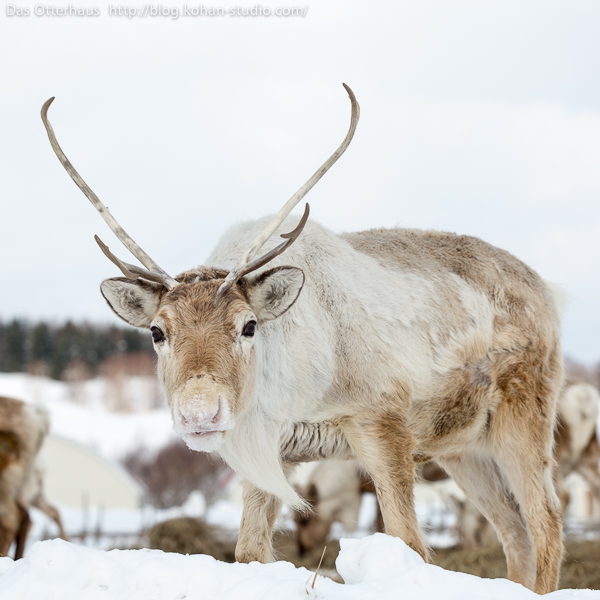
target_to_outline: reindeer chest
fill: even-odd
[[[334,458],[341,459],[353,458],[353,454],[343,433],[337,425],[328,421],[319,423],[301,422],[294,423],[282,436],[280,444],[280,455],[283,462],[294,463],[315,461]]]

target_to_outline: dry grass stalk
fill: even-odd
[[[316,578],[320,569],[327,547],[326,545],[323,549],[322,555],[313,578],[312,584],[311,585],[311,589],[315,589],[314,588],[316,582]],[[310,576],[305,585],[305,590],[308,596],[309,592],[307,588],[306,590],[306,586],[310,580]]]

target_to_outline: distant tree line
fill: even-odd
[[[55,379],[60,379],[68,366],[75,362],[85,366],[91,374],[95,374],[100,364],[110,356],[137,353],[146,353],[153,355],[150,334],[134,329],[67,322],[59,325],[44,322],[34,323],[16,319],[8,322],[0,321],[0,372],[31,372],[48,375]]]

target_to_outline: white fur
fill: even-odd
[[[192,450],[210,452],[217,450],[221,444],[224,432],[234,428],[235,422],[230,406],[225,389],[213,380],[211,376],[205,376],[200,379],[194,378],[190,379],[173,394],[170,403],[174,429]]]
[[[253,285],[250,289],[250,303],[255,309],[258,317],[262,322],[278,318],[293,305],[301,291],[305,280],[303,272],[296,268],[279,268],[258,284]]]

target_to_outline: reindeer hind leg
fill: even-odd
[[[503,432],[495,441],[495,453],[496,459],[505,476],[523,515],[535,550],[536,562],[536,574],[534,591],[539,594],[551,592],[557,589],[562,552],[562,514],[560,504],[554,487],[553,474],[554,461],[551,454],[552,440],[551,427],[546,427],[533,417],[529,420],[522,418],[520,427],[515,427],[514,417],[507,422],[503,422],[510,407],[505,405],[496,415],[497,425]]]
[[[455,482],[482,513],[493,525],[502,543],[507,560],[508,578],[533,589],[535,574],[535,562],[533,548],[524,521],[517,504],[509,491],[505,480],[497,464],[489,457],[482,457],[473,453],[464,453],[459,457],[446,457],[436,459],[445,470],[451,475]]]

